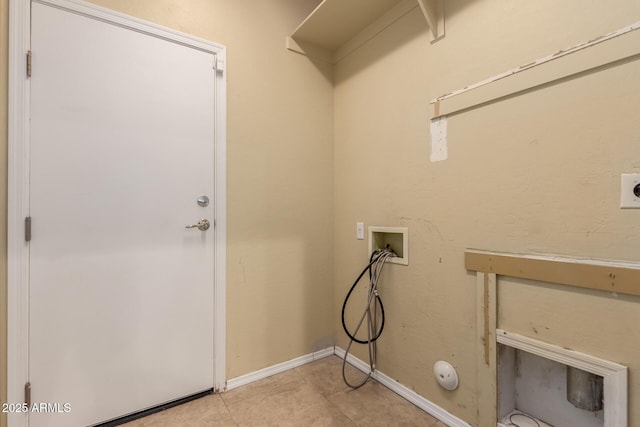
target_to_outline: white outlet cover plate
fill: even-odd
[[[630,173],[626,174],[621,174],[621,199],[620,208],[640,208],[640,198],[634,194],[634,187],[640,183],[640,173]]]

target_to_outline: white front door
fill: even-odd
[[[32,238],[30,245],[30,284],[29,373],[33,403],[53,403],[45,413],[30,412],[30,426],[73,426],[92,425],[213,388],[214,208],[214,128],[216,72],[214,54],[49,5],[32,2],[31,150],[30,207]],[[203,219],[211,221],[210,229],[184,228]],[[211,199],[208,205],[197,203],[201,195]]]

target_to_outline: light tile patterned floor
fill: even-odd
[[[211,395],[126,424],[125,427],[151,427],[170,426],[174,427],[227,426],[400,426],[445,427],[447,426],[378,383],[371,380],[358,390],[350,390],[343,382],[341,374],[341,358],[331,356],[271,377],[247,385],[222,394]],[[350,375],[362,375],[351,367]]]

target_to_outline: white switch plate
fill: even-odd
[[[640,185],[640,173],[632,173],[628,174],[621,174],[621,199],[620,208],[640,208],[640,198],[636,194],[640,194],[640,187],[637,188],[635,187]]]
[[[359,240],[364,240],[364,223],[360,222],[357,222],[356,224],[357,238]]]

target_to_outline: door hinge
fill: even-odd
[[[31,408],[31,386],[30,382],[27,382],[25,385],[24,389],[25,393],[25,402],[29,408],[30,406]]]
[[[29,216],[25,218],[25,241],[27,242],[31,241],[31,226],[32,220],[30,216]]]
[[[27,53],[27,63],[26,67],[27,77],[31,77],[32,73],[32,52],[29,50]]]
[[[214,61],[213,68],[217,71],[224,72],[225,70],[225,62],[222,60],[216,58]]]

